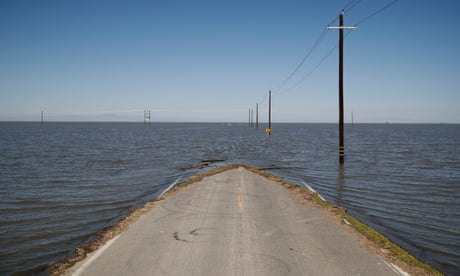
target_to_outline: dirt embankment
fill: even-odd
[[[155,203],[175,194],[182,188],[202,180],[203,178],[229,170],[241,167],[263,176],[276,182],[285,187],[295,195],[301,203],[311,208],[316,208],[327,214],[335,224],[356,236],[364,246],[371,252],[380,256],[387,262],[396,266],[406,272],[412,275],[443,275],[428,265],[421,262],[409,253],[390,241],[380,233],[351,216],[347,212],[345,208],[332,205],[325,201],[317,194],[312,192],[307,189],[294,184],[287,181],[282,178],[266,172],[264,169],[251,166],[244,164],[233,164],[225,166],[213,169],[201,174],[190,176],[188,180],[179,184],[155,200],[147,203],[142,207],[132,210],[128,216],[122,219],[117,223],[102,230],[95,235],[96,238],[91,242],[75,249],[73,256],[60,262],[51,269],[51,275],[63,275],[67,273],[72,266],[86,258],[88,254],[96,250],[102,246],[108,241],[125,231],[141,216],[155,207]]]

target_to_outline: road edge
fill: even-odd
[[[230,164],[223,166],[211,169],[205,172],[193,175],[183,182],[176,181],[156,199],[145,203],[142,207],[134,209],[125,217],[112,226],[109,226],[96,233],[94,239],[88,243],[78,247],[74,251],[71,257],[67,258],[52,266],[49,274],[53,276],[60,275],[69,275],[75,271],[75,265],[83,263],[98,250],[115,238],[124,232],[144,214],[154,208],[156,203],[173,195],[186,186],[199,182],[205,178],[222,172],[242,167],[254,173],[258,174],[283,186],[293,193],[297,197],[300,202],[308,207],[320,209],[328,215],[334,223],[343,229],[355,235],[367,250],[379,256],[386,262],[406,272],[416,275],[444,275],[421,261],[374,229],[348,214],[346,209],[342,207],[333,205],[328,202],[319,194],[297,184],[288,181],[279,176],[269,173],[263,168],[253,166],[245,164]]]

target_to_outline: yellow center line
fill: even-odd
[[[243,203],[243,193],[241,187],[238,187],[238,203],[240,208],[242,207]]]

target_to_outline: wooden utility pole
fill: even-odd
[[[250,128],[251,126],[251,109],[249,109],[248,124]]]
[[[271,135],[271,89],[269,92],[269,121],[268,128],[266,128],[266,133],[269,135]]]
[[[344,149],[344,117],[343,84],[343,50],[344,42],[343,29],[352,29],[356,28],[355,26],[351,27],[347,27],[343,25],[344,12],[342,12],[339,17],[339,27],[326,27],[329,29],[339,29],[339,160],[340,164],[344,163],[345,150]]]
[[[339,143],[339,160],[342,165],[344,162],[344,109],[343,104],[344,106],[343,99],[343,45],[343,17],[344,13],[342,11],[339,18],[339,26],[341,27],[339,30],[339,130],[340,134]]]
[[[258,102],[256,105],[256,130],[258,130]]]

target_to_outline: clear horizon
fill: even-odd
[[[452,125],[460,125],[460,123],[430,122],[394,122],[388,121],[386,122],[345,122],[344,125],[373,125],[386,124],[417,125],[417,124],[424,125],[437,125],[441,124]],[[42,124],[51,123],[128,123],[145,124],[142,120],[135,121],[107,120],[103,121],[91,120],[79,120],[81,121],[73,120],[48,120],[44,120]],[[151,121],[150,125],[167,123],[190,124],[200,124],[204,123],[215,124],[239,124],[248,126],[248,122],[238,121]],[[331,122],[323,121],[325,122],[301,121],[295,121],[291,122],[287,121],[279,121],[275,122],[272,122],[272,125],[281,124],[325,124],[338,125],[338,122]],[[0,123],[35,123],[39,124],[42,122],[40,120],[36,121],[16,120],[12,120],[10,121],[0,121]],[[259,121],[259,128],[263,128],[269,123],[266,121]],[[255,121],[252,127],[255,128]]]
[[[335,26],[341,10],[345,8],[345,26],[357,25],[357,29],[346,33],[344,53],[344,81],[345,123],[350,123],[352,111],[355,123],[460,123],[460,85],[456,80],[460,74],[459,36],[455,21],[460,2],[454,0],[430,1],[363,1],[359,0],[303,1],[173,1],[162,2],[141,0],[57,1],[0,1],[0,61],[0,121],[39,121],[42,110],[46,121],[114,121],[143,122],[143,110],[151,110],[152,122],[248,122],[248,109],[255,109],[259,103],[259,121],[267,121],[268,106],[267,95],[269,90],[273,91],[272,122],[301,122],[336,123],[338,119],[338,85],[337,30],[325,31],[328,24]]]

